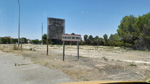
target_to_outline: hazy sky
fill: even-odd
[[[43,23],[44,29],[44,33],[47,33],[47,17],[61,18],[66,20],[65,27],[65,32],[69,34],[73,32],[77,34],[81,34],[82,36],[86,34],[95,36],[97,35],[101,37],[106,33],[108,35],[116,33],[116,31],[120,22],[124,16],[132,14],[132,15],[137,16],[145,14],[149,12],[150,12],[150,0],[20,0],[21,8],[21,19],[20,23],[21,33],[21,37],[26,37],[30,39],[41,39],[41,31],[42,21]],[[17,0],[0,0],[0,37],[7,36],[11,36],[17,38],[18,36],[18,21],[19,11],[18,4]]]

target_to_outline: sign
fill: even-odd
[[[61,34],[64,34],[65,32],[65,20],[64,19],[52,18],[47,18],[47,35],[48,39],[61,39]]]
[[[23,39],[18,40],[23,43],[24,43],[25,40]]]
[[[61,35],[61,39],[63,42],[63,62],[65,58],[65,42],[68,41],[73,41],[77,42],[77,60],[79,60],[79,41],[81,41],[81,35],[77,35],[76,33],[76,35],[68,34],[63,34]]]
[[[77,42],[81,41],[81,35],[77,35],[67,34],[62,34],[61,40],[64,41],[73,41]]]

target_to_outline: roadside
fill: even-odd
[[[60,83],[71,82],[73,81],[70,77],[63,73],[57,70],[43,66],[39,65],[40,64],[35,64],[29,59],[18,54],[9,53],[5,53],[0,51],[0,75],[1,73],[0,78],[0,84],[55,84]]]
[[[53,68],[61,71],[72,77],[74,79],[78,81],[87,81],[104,80],[110,80],[121,81],[119,80],[128,81],[144,81],[148,78],[150,77],[150,65],[146,64],[142,64],[130,63],[117,60],[111,60],[106,58],[102,58],[100,59],[84,57],[80,56],[80,60],[79,61],[75,60],[78,59],[74,56],[72,56],[66,55],[65,58],[66,58],[64,62],[62,60],[62,55],[58,54],[53,55],[52,52],[50,56],[45,56],[37,52],[32,52],[32,55],[30,54],[31,52],[23,52],[23,56],[28,57],[29,57],[35,62],[33,63],[41,64],[45,66]]]
[[[34,45],[28,44],[23,46],[24,50],[21,52],[17,50],[13,50],[10,52],[16,53],[20,53],[26,58],[27,58],[31,59],[34,63],[35,64],[40,64],[50,68],[56,69],[62,72],[63,72],[73,78],[74,80],[79,81],[86,81],[105,80],[109,80],[122,81],[120,80],[127,81],[144,81],[150,77],[150,66],[149,62],[150,56],[149,58],[150,52],[144,51],[136,51],[128,49],[124,49],[119,47],[96,46],[80,46],[80,57],[79,61],[77,61],[76,52],[76,46],[72,46],[68,45],[66,47],[66,52],[65,61],[62,61],[62,46],[60,45],[49,45],[49,56],[46,56],[46,45]]]

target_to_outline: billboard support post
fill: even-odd
[[[20,41],[20,1],[18,0],[19,8],[19,15],[18,28],[18,47],[19,49]]]
[[[22,50],[22,41],[21,43],[21,52]]]
[[[42,42],[41,43],[43,46],[43,39],[42,41],[43,34],[43,22],[42,24],[42,31],[41,40]]]
[[[77,42],[77,57],[79,61],[79,42]]]
[[[26,42],[25,41],[24,39],[21,39],[19,40],[21,52],[23,50],[22,47],[22,43]]]
[[[47,57],[48,55],[48,46],[49,42],[48,44],[48,38],[47,41]]]
[[[65,42],[63,40],[63,60],[64,62],[65,54]]]

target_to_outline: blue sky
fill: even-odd
[[[137,16],[145,14],[149,12],[150,12],[150,0],[20,0],[21,8],[21,17],[20,15],[21,21],[20,25],[21,31],[21,37],[26,37],[30,39],[41,39],[41,29],[42,23],[43,21],[44,33],[47,33],[47,17],[49,17],[60,18],[65,19],[65,32],[69,34],[73,32],[77,34],[81,34],[82,36],[86,34],[95,36],[97,35],[101,37],[106,33],[108,35],[116,33],[116,31],[120,22],[124,16],[129,15],[133,15],[137,17]],[[17,38],[18,36],[18,8],[18,4],[17,0],[0,0],[0,37],[7,36],[9,36]]]

